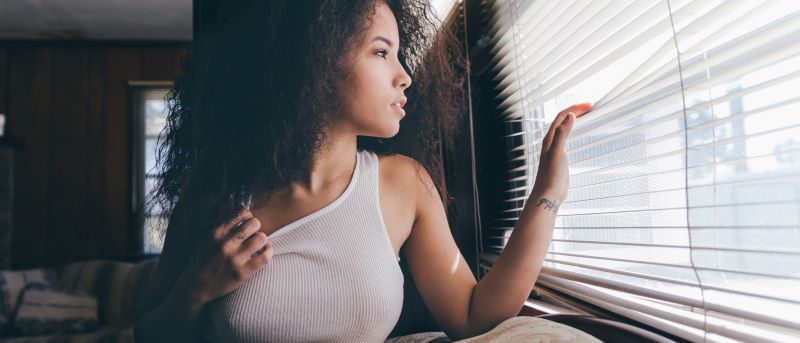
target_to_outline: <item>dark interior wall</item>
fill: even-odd
[[[0,112],[6,115],[6,134],[20,138],[25,146],[16,150],[15,161],[12,248],[12,268],[16,269],[52,265],[89,258],[130,259],[131,222],[130,111],[127,82],[131,80],[173,80],[178,74],[190,43],[40,43],[0,42]]]

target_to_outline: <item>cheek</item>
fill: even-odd
[[[354,96],[361,98],[371,97],[375,95],[379,91],[381,86],[379,78],[373,73],[366,72],[362,72],[354,75],[353,81],[353,85],[355,92]]]
[[[377,115],[374,112],[382,109],[385,95],[381,88],[380,81],[373,75],[369,73],[361,73],[355,72],[348,87],[349,91],[347,96],[350,110],[352,111],[351,116],[365,119]]]
[[[399,131],[399,117],[393,111],[390,106],[392,94],[386,85],[388,81],[381,75],[380,65],[376,66],[361,65],[352,69],[349,79],[342,85],[346,90],[344,103],[347,108],[343,118],[362,135],[388,138],[393,136]]]

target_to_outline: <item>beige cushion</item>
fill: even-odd
[[[456,342],[463,343],[531,343],[535,343],[539,342],[544,343],[603,343],[600,340],[580,330],[568,326],[544,319],[531,317],[520,316],[509,319],[501,323],[490,331],[482,335],[463,340]]]
[[[14,330],[16,334],[30,335],[78,332],[88,331],[96,327],[98,320],[98,303],[96,298],[84,292],[76,292],[64,290],[50,285],[38,283],[29,283],[21,294],[14,320]]]
[[[46,335],[28,336],[3,337],[2,343],[94,343],[134,343],[133,331],[132,327],[103,326],[89,332],[83,333]]]
[[[425,332],[421,333],[417,333],[388,339],[383,343],[430,343],[447,342],[451,342],[443,332]]]
[[[35,269],[16,271],[0,271],[0,334],[9,331],[13,319],[12,315],[17,310],[17,303],[20,295],[25,286],[33,282],[56,285],[58,283],[55,271],[48,269],[41,268]]]
[[[600,340],[580,330],[545,319],[521,316],[508,319],[499,324],[494,329],[484,334],[455,342],[458,343],[582,343],[603,343]],[[451,342],[443,332],[425,332],[388,339],[383,343],[428,343]]]
[[[99,321],[101,325],[128,325],[133,323],[136,304],[141,297],[157,265],[157,257],[136,264],[109,260],[93,260],[71,263],[59,269],[62,284],[68,289],[85,291],[96,296],[99,302]]]

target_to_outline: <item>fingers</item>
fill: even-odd
[[[255,217],[251,217],[245,221],[239,226],[229,231],[228,235],[226,236],[226,240],[233,240],[239,243],[247,239],[260,230],[261,224],[259,220]]]
[[[543,153],[549,151],[552,144],[553,138],[557,129],[561,124],[569,111],[565,110],[557,115],[553,121],[543,141],[542,150]]]
[[[248,241],[255,239],[253,242],[246,242],[247,246],[245,253],[250,257],[245,264],[245,267],[252,271],[256,270],[268,263],[272,258],[274,254],[274,250],[264,234],[260,233],[252,236]],[[262,242],[262,238],[255,238],[263,236],[263,245]]]
[[[556,117],[552,123],[543,141],[542,153],[549,151],[553,144],[557,132],[563,133],[565,129],[558,129],[563,127],[566,122],[567,115],[570,113],[574,114],[572,121],[569,125],[569,130],[565,133],[568,135],[571,129],[575,119],[588,112],[591,108],[591,103],[582,103],[573,105],[561,111]]]
[[[568,112],[566,119],[563,122],[557,129],[556,131],[551,149],[555,149],[557,151],[564,151],[564,146],[574,124],[576,116],[573,112]]]
[[[226,237],[219,241],[223,252],[231,256],[237,254],[241,249],[242,243],[260,230],[260,223],[257,218],[250,218],[239,227],[231,230]]]
[[[262,232],[257,232],[251,236],[247,240],[242,243],[240,251],[245,254],[249,257],[257,253],[262,252],[262,250],[270,246],[267,235]]]
[[[571,106],[567,109],[564,111],[570,111],[576,114],[576,118],[578,118],[587,113],[592,109],[592,107],[591,103],[580,103]]]
[[[244,222],[240,230],[231,231],[227,237],[222,243],[222,250],[224,255],[228,256],[233,265],[242,268],[242,275],[249,275],[249,268],[247,265],[249,260],[267,251],[271,255],[270,245],[266,234],[260,231],[260,223],[257,218],[252,218]],[[263,261],[263,256],[258,258]]]
[[[252,212],[248,209],[242,209],[235,217],[224,223],[218,227],[214,230],[213,237],[215,240],[219,240],[227,236],[230,231],[240,223],[253,217]]]

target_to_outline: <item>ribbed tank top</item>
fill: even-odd
[[[388,236],[379,205],[378,188],[379,173],[378,156],[368,151],[358,151],[353,176],[345,191],[335,200],[323,208],[285,226],[268,236],[274,250],[273,259],[234,291],[207,304],[204,309],[206,322],[202,329],[204,340],[223,342],[383,342],[394,327],[402,310],[404,278]]]

